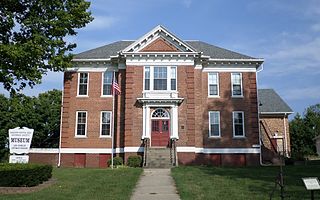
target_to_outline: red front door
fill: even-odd
[[[169,128],[170,130],[169,124],[169,120],[165,120],[162,119],[158,120],[152,120],[152,125],[151,140],[151,144],[152,146],[156,146],[167,147],[169,143]]]

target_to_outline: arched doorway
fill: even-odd
[[[162,108],[158,108],[154,110],[151,115],[151,145],[153,146],[162,147],[166,147],[169,145],[170,125],[170,117],[169,113],[166,109]]]

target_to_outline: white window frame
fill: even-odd
[[[210,111],[208,112],[209,116],[209,130],[208,134],[209,138],[220,138],[221,136],[221,122],[220,111]],[[211,135],[211,116],[210,114],[213,113],[218,113],[219,125],[219,135]]]
[[[144,66],[143,75],[143,90],[144,92],[153,91],[157,92],[157,91],[161,92],[166,91],[177,91],[178,87],[178,73],[177,66],[165,66],[157,65],[155,66]],[[166,67],[167,69],[167,90],[154,90],[154,67]],[[149,67],[150,71],[150,75],[149,79],[150,81],[149,86],[150,84],[150,88],[149,90],[145,90],[145,68],[148,67]],[[171,89],[171,68],[175,68],[176,70],[176,79],[175,77],[176,83],[176,89],[174,90]]]
[[[100,138],[111,138],[111,134],[113,126],[112,127],[113,123],[112,112],[110,111],[101,111],[100,114]],[[110,131],[109,135],[102,135],[102,117],[103,113],[109,113],[110,115]]]
[[[233,111],[232,114],[233,131],[233,137],[236,138],[244,138],[245,136],[245,122],[244,117],[245,119],[244,112],[242,111]],[[242,113],[242,123],[243,131],[243,135],[235,135],[235,122],[234,124],[235,114],[238,113]]]
[[[104,73],[109,72],[111,71],[104,71],[103,73],[102,71],[102,76],[101,91],[101,97],[112,97],[112,94],[108,95],[104,95],[103,93],[104,83]],[[112,81],[111,83],[111,88],[112,86]],[[113,72],[112,70],[111,72]]]
[[[89,79],[90,81],[89,77],[90,79],[89,74],[91,73],[87,72],[80,72],[78,73],[78,77],[77,92],[77,97],[88,97],[89,96],[88,91],[89,93],[89,81],[90,83]],[[88,75],[87,88],[86,95],[81,95],[79,94],[80,80],[80,74],[83,74],[81,73],[86,73]]]
[[[243,82],[242,73],[238,72],[233,72],[235,73],[231,73],[231,96],[234,97],[240,97],[240,98],[244,96],[243,93]],[[240,74],[240,82],[241,94],[239,95],[234,95],[233,92],[233,78],[232,78],[234,74]]]
[[[87,138],[87,134],[88,118],[88,112],[86,111],[76,111],[76,116],[75,131],[75,138]],[[78,121],[78,113],[81,113],[82,112],[86,113],[86,117],[85,130],[85,135],[77,135]]]
[[[208,75],[208,97],[214,97],[215,98],[220,97],[220,94],[219,91],[220,93],[219,88],[219,73],[215,72],[209,72]],[[209,78],[210,74],[216,74],[217,78],[217,95],[210,95],[210,85]]]

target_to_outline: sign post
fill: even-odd
[[[311,200],[314,200],[314,191],[316,190],[320,190],[320,183],[317,177],[308,177],[306,178],[302,178],[303,181],[306,188],[306,189],[311,191]]]
[[[18,127],[13,129],[9,129],[9,142],[10,154],[9,163],[28,163],[29,159],[28,155],[29,151],[34,130],[35,129],[31,129],[24,127],[22,128]]]

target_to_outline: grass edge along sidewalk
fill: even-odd
[[[57,179],[56,183],[53,185],[40,191],[26,194],[18,194],[0,195],[0,200],[23,200],[36,199],[57,200],[55,199],[64,200],[74,199],[83,200],[91,199],[89,200],[102,199],[129,199],[138,180],[142,172],[142,168],[123,168],[111,170],[112,169],[92,169],[86,168],[82,169],[70,168],[54,168],[53,173],[53,178]]]
[[[213,199],[225,200],[223,199],[245,200],[250,199],[254,200],[259,199],[268,199],[271,192],[275,185],[275,179],[280,168],[275,166],[265,167],[241,167],[237,168],[225,167],[216,167],[194,166],[192,167],[178,167],[172,169],[172,175],[174,179],[181,198],[182,200]],[[320,177],[320,165],[310,165],[308,166],[285,166],[284,169],[285,193],[288,199],[295,199],[299,200],[306,199],[310,199],[310,192],[306,190],[302,181],[301,177]],[[274,199],[279,199],[279,186],[274,194]],[[315,194],[318,199],[320,196],[320,190],[315,193]]]

